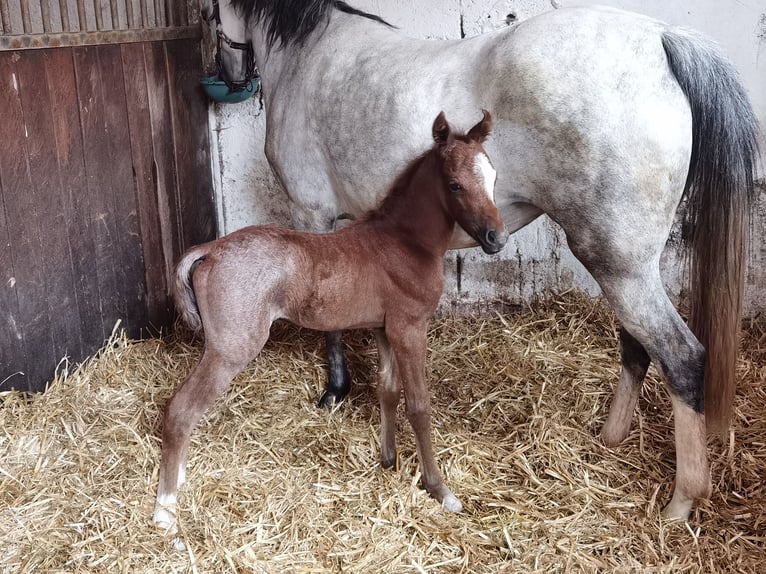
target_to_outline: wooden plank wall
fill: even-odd
[[[182,250],[216,236],[207,133],[207,107],[197,81],[202,66],[198,39],[174,41],[11,52],[0,52],[0,183],[0,389],[43,390],[62,357],[76,363],[96,351],[109,336],[118,318],[131,338],[149,335],[170,324],[174,315],[167,293],[169,273]]]

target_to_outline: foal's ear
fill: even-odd
[[[446,119],[444,112],[442,110],[433,122],[432,133],[434,141],[439,145],[443,145],[447,143],[451,135],[451,129]]]
[[[469,130],[467,136],[475,142],[482,143],[486,140],[490,133],[492,128],[492,116],[488,111],[483,109],[483,116],[482,120]]]

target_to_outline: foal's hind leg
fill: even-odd
[[[624,440],[629,433],[633,414],[639,397],[642,384],[650,363],[650,358],[643,346],[623,327],[620,331],[622,371],[611,405],[608,418],[601,432],[604,443],[609,446],[615,446]]]
[[[156,504],[153,519],[157,526],[172,533],[176,531],[176,522],[175,511],[178,488],[185,482],[186,455],[191,433],[210,404],[226,390],[234,377],[246,365],[247,361],[231,362],[217,352],[206,349],[201,360],[195,369],[177,390],[167,406],[163,420],[162,441],[162,451]]]

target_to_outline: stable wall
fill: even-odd
[[[557,7],[579,4],[603,4],[644,13],[671,23],[694,28],[717,40],[738,68],[762,126],[766,126],[766,0],[687,0],[668,2],[664,0],[635,0],[590,2],[525,0],[351,0],[351,5],[380,15],[412,37],[458,38],[505,26],[508,14],[513,13],[518,21]],[[588,273],[569,251],[563,233],[550,219],[542,217],[512,236],[504,250],[497,256],[485,256],[478,248],[449,253],[447,257],[445,291],[442,302],[445,308],[469,309],[497,299],[518,304],[551,290],[560,291],[575,287],[596,295],[600,291]],[[250,224],[275,223],[289,225],[287,198],[272,174],[264,155],[265,117],[256,99],[241,104],[212,106],[210,116],[214,159],[213,174],[217,190],[219,228],[226,233]],[[751,315],[766,308],[766,195],[762,193],[755,218],[745,305],[747,314]],[[679,295],[683,268],[675,243],[671,242],[665,254],[664,275],[668,287],[674,296]],[[761,151],[766,150],[766,141],[761,133]]]

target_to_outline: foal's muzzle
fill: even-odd
[[[505,246],[509,234],[503,229],[498,229],[493,227],[485,229],[482,233],[479,234],[478,240],[484,252],[488,254],[494,254],[500,251]]]

